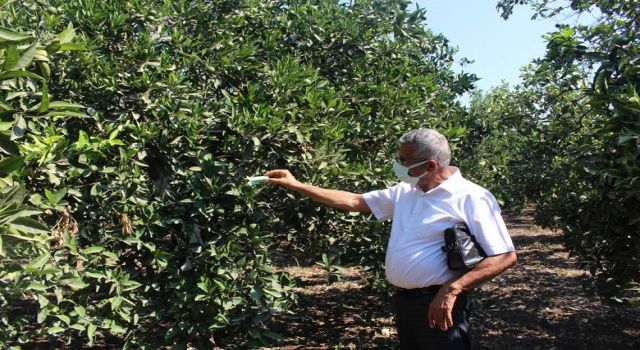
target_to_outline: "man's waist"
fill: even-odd
[[[401,296],[411,297],[415,296],[428,295],[433,295],[437,294],[441,287],[441,285],[432,285],[427,287],[407,289],[403,288],[397,287],[397,294]]]

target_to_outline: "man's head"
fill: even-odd
[[[446,138],[435,130],[431,129],[416,129],[408,132],[399,139],[400,145],[398,158],[394,164],[393,168],[396,175],[400,181],[416,185],[426,191],[435,187],[443,180],[443,174],[442,170],[447,169],[450,159],[450,152]]]
[[[400,137],[399,141],[401,148],[405,148],[405,152],[401,152],[400,157],[405,159],[400,159],[401,163],[404,160],[409,161],[414,160],[434,160],[439,167],[445,167],[449,165],[451,154],[448,143],[445,137],[437,131],[432,129],[421,128],[409,131]],[[408,162],[404,165],[412,165]]]

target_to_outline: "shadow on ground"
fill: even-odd
[[[527,217],[509,221],[509,229],[518,251],[519,260],[517,266],[479,288],[475,294],[473,320],[475,350],[491,349],[640,349],[640,307],[607,303],[594,296],[587,295],[582,288],[583,283],[590,278],[587,272],[578,268],[577,263],[564,251],[560,233],[533,227]],[[298,290],[299,304],[296,308],[297,317],[277,319],[273,329],[285,337],[274,349],[393,349],[397,343],[390,304],[365,288],[366,281],[362,271],[357,268],[346,269],[342,282],[327,286],[325,273],[318,266],[306,267],[284,267],[284,269],[301,280]]]

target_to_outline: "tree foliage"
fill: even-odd
[[[570,14],[595,16],[596,20],[590,24],[558,25],[558,31],[549,34],[546,56],[537,62],[535,70],[525,77],[525,84],[542,92],[541,98],[533,99],[537,105],[545,106],[540,116],[540,127],[546,131],[538,139],[548,150],[534,156],[550,157],[551,163],[544,163],[545,183],[529,193],[541,199],[540,214],[549,223],[554,222],[565,230],[567,247],[576,254],[598,279],[599,291],[606,295],[621,293],[631,282],[640,280],[640,239],[640,168],[638,161],[640,149],[640,100],[638,96],[640,85],[640,38],[638,18],[640,9],[636,1],[521,1],[503,0],[497,6],[507,18],[514,5],[526,3],[533,7],[538,16],[546,17]]]
[[[24,185],[2,192],[10,214],[19,209],[23,237],[3,228],[2,240],[19,239],[19,244],[4,245],[1,279],[3,310],[12,310],[12,301],[22,300],[37,312],[3,313],[2,339],[14,345],[45,334],[70,343],[101,340],[114,335],[126,347],[156,347],[161,344],[207,348],[217,345],[261,346],[279,338],[267,328],[272,316],[292,312],[294,280],[273,268],[272,259],[279,249],[311,259],[319,259],[332,276],[346,251],[351,260],[379,267],[388,229],[370,220],[355,226],[355,218],[299,200],[279,189],[248,187],[242,179],[278,167],[290,168],[300,179],[324,186],[360,191],[387,186],[397,137],[406,130],[423,124],[438,128],[454,140],[464,134],[463,110],[454,97],[470,89],[475,77],[451,72],[452,52],[445,38],[424,29],[424,11],[408,11],[408,1],[224,1],[146,1],[3,1],[0,26],[45,41],[48,52],[71,50],[44,61],[27,62],[35,38],[2,47],[6,65],[20,71],[15,87],[3,88],[3,172]],[[20,160],[9,156],[19,147]]]

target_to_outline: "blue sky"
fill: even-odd
[[[475,62],[462,68],[458,65],[454,66],[455,71],[463,70],[467,72],[475,73],[481,79],[476,83],[477,87],[485,91],[499,84],[503,80],[514,84],[519,82],[520,68],[530,63],[533,59],[544,56],[546,44],[541,35],[555,30],[553,21],[530,20],[533,13],[527,6],[516,7],[511,17],[506,21],[501,18],[496,8],[497,0],[420,0],[415,2],[427,11],[427,25],[434,33],[441,33],[450,40],[451,44],[458,47],[457,61],[463,56]]]

